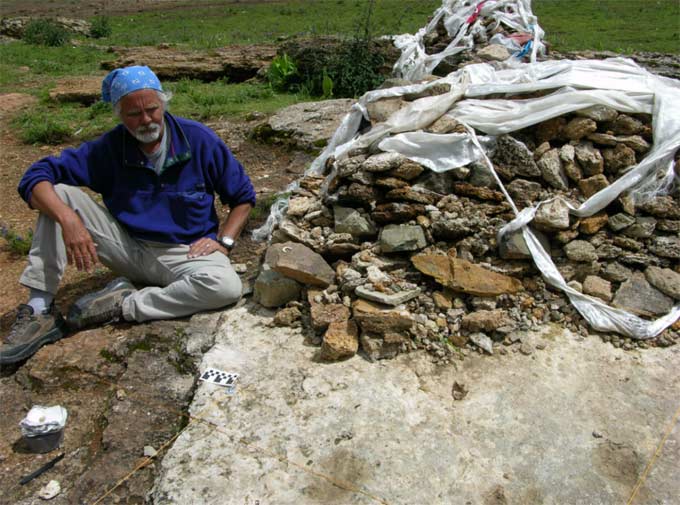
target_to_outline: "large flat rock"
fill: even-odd
[[[239,82],[255,77],[260,70],[267,67],[276,55],[276,46],[272,44],[228,46],[209,50],[194,50],[184,49],[168,45],[162,45],[158,47],[116,47],[112,49],[116,56],[115,60],[102,62],[101,67],[106,70],[112,70],[116,68],[133,65],[146,65],[153,69],[156,74],[160,79],[176,80],[184,78],[197,79],[205,81],[212,81],[222,78],[228,78],[230,83]]]
[[[269,119],[267,123],[259,126],[254,132],[257,137],[273,142],[288,145],[294,148],[311,151],[319,151],[324,147],[340,125],[344,117],[350,110],[354,100],[350,99],[334,99],[315,102],[306,102],[291,105],[280,110]]]
[[[546,350],[480,357],[475,354],[456,366],[436,367],[428,355],[418,352],[399,356],[395,360],[370,363],[359,356],[330,365],[317,362],[318,347],[306,345],[299,330],[272,327],[256,307],[246,306],[224,313],[214,348],[204,356],[202,365],[241,373],[239,389],[230,397],[223,388],[200,383],[191,407],[192,415],[201,418],[188,426],[165,457],[153,494],[153,503],[174,504],[200,503],[321,504],[431,504],[468,503],[625,504],[678,406],[680,347],[623,352],[593,337],[584,340],[556,327],[526,336],[523,348],[546,344]],[[680,433],[675,429],[642,486],[635,503],[675,503],[680,491],[678,476]]]

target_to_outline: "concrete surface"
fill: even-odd
[[[318,348],[306,344],[299,330],[269,327],[267,314],[247,305],[222,315],[215,347],[204,356],[201,369],[210,366],[241,374],[239,389],[232,397],[219,387],[200,382],[190,412],[204,420],[192,422],[163,459],[161,473],[154,486],[153,501],[159,504],[483,504],[554,504],[589,505],[626,503],[680,403],[680,347],[623,352],[595,337],[584,339],[553,326],[530,336],[530,343],[547,346],[528,355],[517,352],[502,356],[470,356],[456,366],[437,367],[425,353],[414,353],[372,364],[358,356],[336,364],[315,362]],[[674,505],[680,502],[680,429],[676,426],[633,503]],[[461,400],[452,399],[454,381],[470,392]]]

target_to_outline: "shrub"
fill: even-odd
[[[26,238],[19,235],[11,229],[4,226],[0,226],[0,234],[7,242],[7,244],[11,252],[24,256],[27,255],[30,250],[33,237],[33,231],[29,230]]]
[[[106,16],[97,16],[91,21],[90,36],[93,38],[102,38],[110,36],[112,33],[112,29],[109,18]]]
[[[30,44],[56,47],[65,45],[70,39],[70,32],[56,21],[49,19],[36,19],[29,22],[26,27],[22,36],[23,40]]]
[[[391,72],[391,65],[386,65],[392,44],[387,41],[373,38],[371,34],[371,20],[374,4],[374,0],[368,0],[362,19],[357,23],[358,29],[352,39],[341,39],[330,37],[318,37],[311,39],[294,40],[284,44],[282,62],[284,57],[290,60],[287,68],[291,69],[286,78],[276,82],[281,82],[280,88],[273,87],[278,90],[295,91],[302,89],[312,95],[328,98],[332,96],[354,98],[378,87]],[[287,54],[291,54],[293,58],[288,58]]]

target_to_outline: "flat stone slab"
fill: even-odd
[[[241,82],[256,76],[259,71],[269,65],[276,55],[276,46],[271,44],[229,46],[207,50],[189,50],[167,45],[161,45],[157,47],[116,47],[112,49],[116,56],[116,60],[102,62],[101,67],[106,70],[112,70],[116,68],[133,65],[146,65],[153,69],[159,79],[176,80],[184,78],[212,81],[222,78],[227,77],[230,83]]]
[[[436,367],[429,356],[419,352],[397,356],[394,360],[370,363],[358,356],[331,365],[314,362],[320,348],[306,345],[299,330],[272,327],[256,307],[246,306],[222,313],[215,347],[204,356],[200,370],[210,366],[241,374],[236,394],[230,396],[220,387],[200,382],[189,412],[205,421],[191,422],[164,457],[151,502],[164,505],[193,503],[330,504],[490,503],[599,504],[625,503],[660,441],[678,405],[680,347],[626,352],[594,338],[582,339],[558,328],[547,327],[543,333],[528,333],[522,341],[535,348],[548,346],[529,355],[518,353],[471,356],[457,366]],[[636,503],[674,503],[680,494],[678,471],[680,432],[675,428],[641,488]],[[461,387],[469,392],[459,401],[452,397]]]
[[[420,288],[389,294],[376,291],[367,288],[363,286],[359,286],[355,289],[355,293],[360,297],[364,299],[380,303],[391,306],[397,306],[406,302],[418,296],[421,292]]]
[[[315,102],[306,102],[291,105],[280,110],[269,119],[268,123],[259,129],[257,135],[278,142],[284,143],[299,149],[315,151],[322,149],[338,128],[345,115],[349,112],[354,100],[350,99],[334,99]]]
[[[86,105],[90,105],[100,100],[102,96],[102,81],[106,74],[101,75],[75,78],[67,78],[59,80],[49,93],[50,99],[56,102],[74,102]]]

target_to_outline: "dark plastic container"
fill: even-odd
[[[24,436],[24,439],[29,450],[34,453],[47,453],[59,447],[63,440],[64,430],[63,429],[56,431],[47,433],[37,436],[32,437]]]

